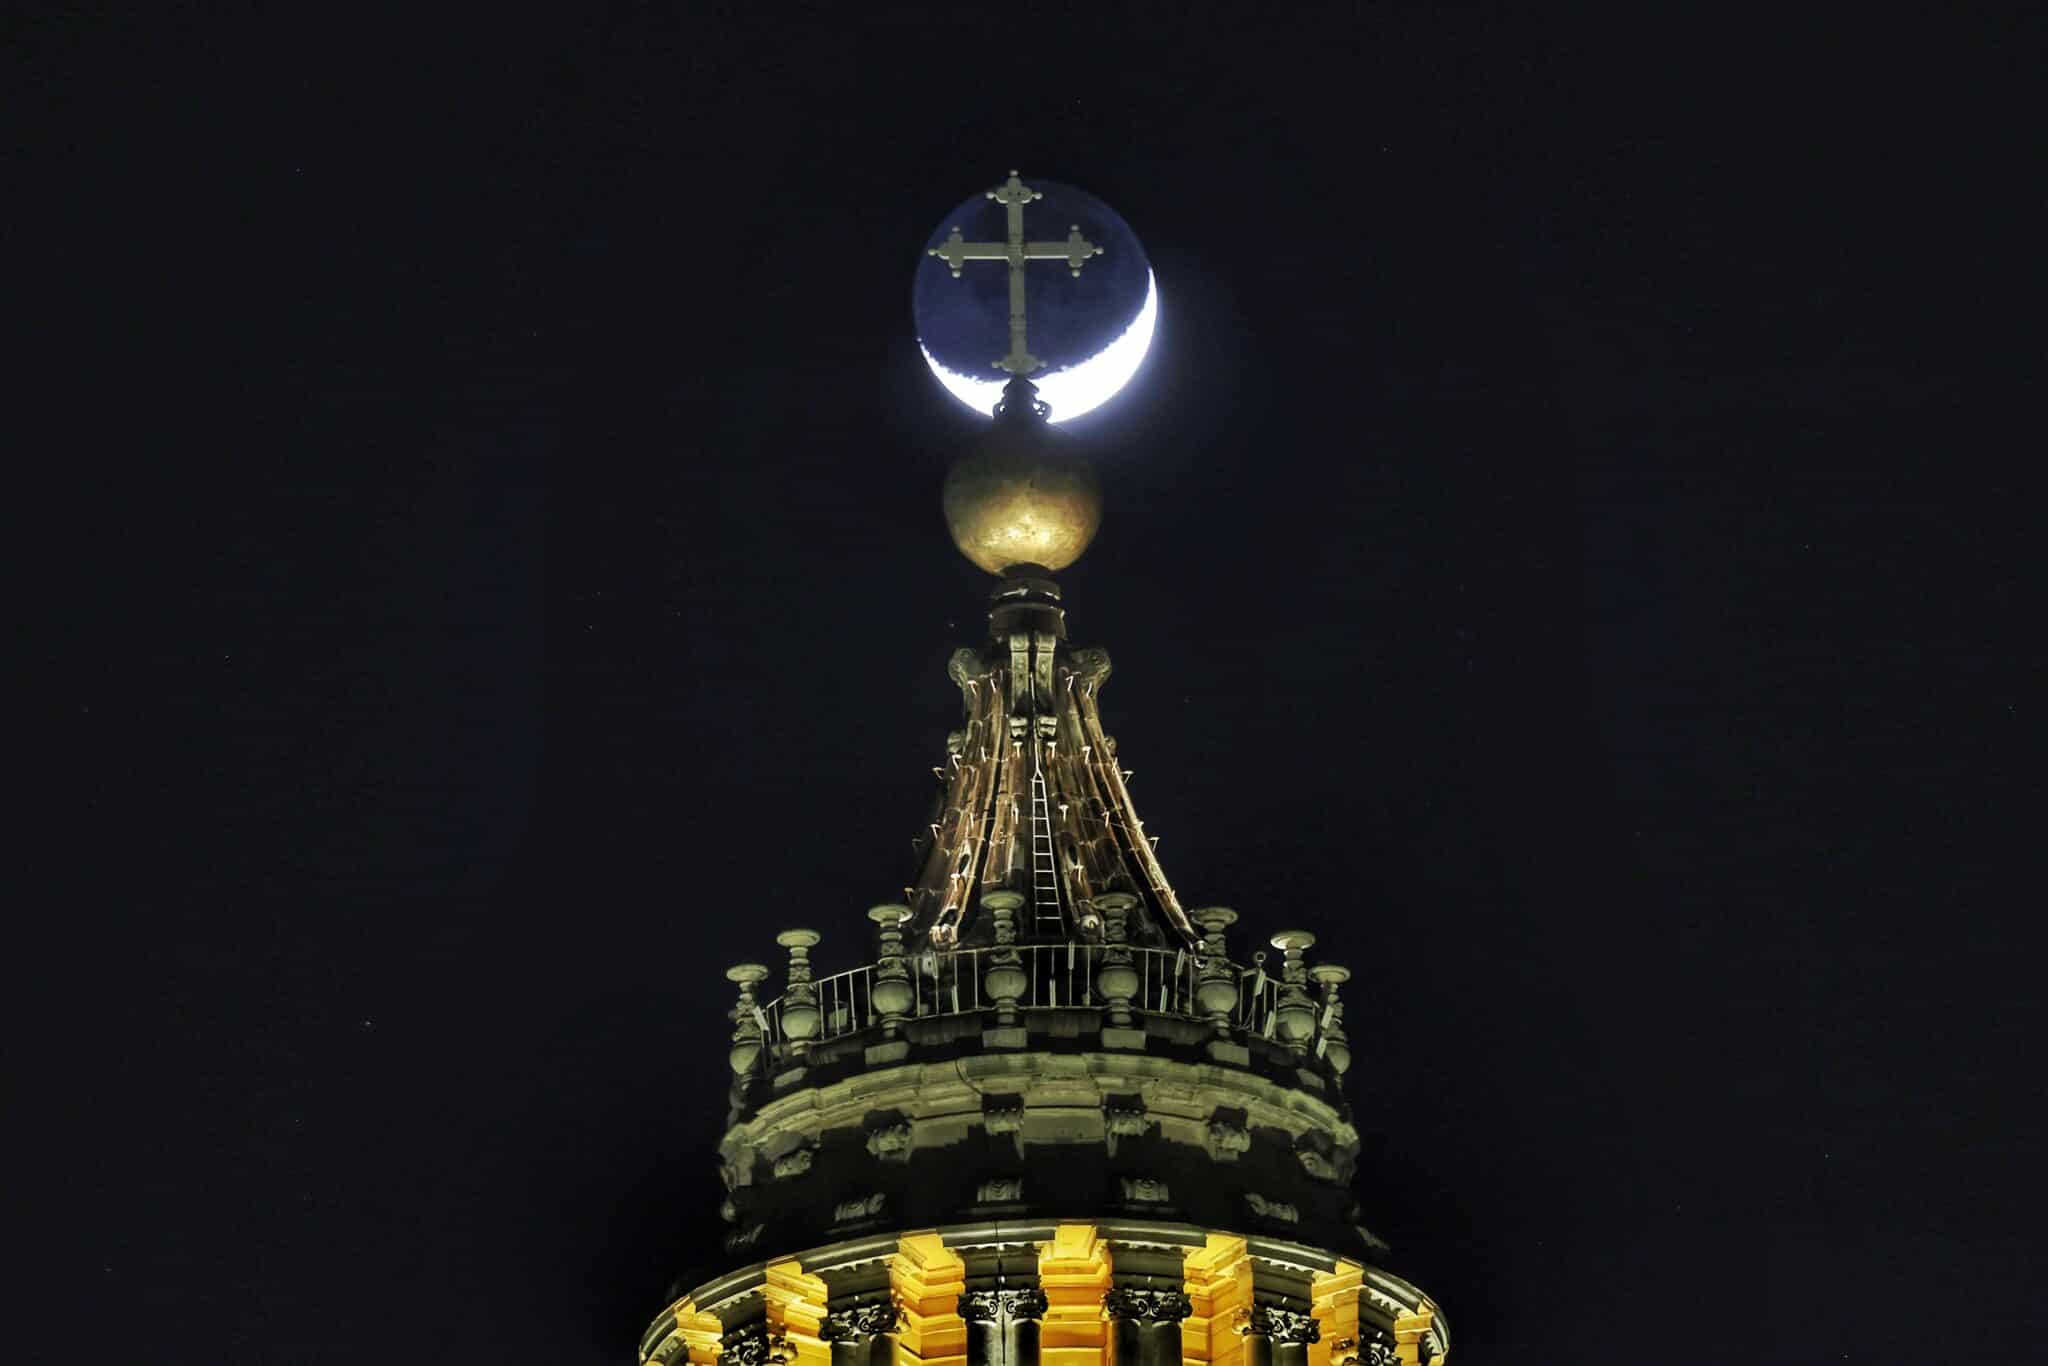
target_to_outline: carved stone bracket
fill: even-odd
[[[1189,1298],[1183,1291],[1137,1288],[1112,1288],[1103,1296],[1103,1311],[1106,1318],[1151,1322],[1179,1322],[1190,1316],[1193,1307]]]
[[[1304,1147],[1297,1150],[1297,1158],[1308,1175],[1318,1180],[1332,1182],[1338,1179],[1337,1168],[1329,1156],[1311,1147]]]
[[[1330,1356],[1331,1366],[1401,1366],[1399,1355],[1393,1342],[1383,1334],[1369,1330],[1361,1337],[1351,1337],[1332,1343]]]
[[[1005,1176],[984,1180],[977,1188],[976,1203],[983,1204],[1015,1202],[1022,1199],[1024,1182],[1022,1176]]]
[[[1244,1316],[1238,1327],[1240,1335],[1261,1334],[1274,1343],[1314,1344],[1320,1340],[1320,1325],[1311,1315],[1266,1304],[1255,1304]]]
[[[1104,1127],[1106,1151],[1111,1158],[1116,1155],[1119,1138],[1142,1138],[1150,1129],[1150,1120],[1142,1100],[1135,1096],[1116,1096],[1104,1099]]]
[[[963,1293],[958,1300],[958,1312],[964,1319],[990,1323],[1043,1318],[1049,1304],[1042,1290],[1031,1287],[1019,1289],[982,1289]]]
[[[894,1331],[899,1321],[898,1309],[894,1301],[885,1300],[847,1308],[828,1315],[821,1326],[819,1336],[825,1342],[861,1341]]]
[[[1166,1203],[1170,1198],[1169,1186],[1164,1180],[1148,1177],[1122,1177],[1120,1181],[1123,1198],[1127,1201],[1139,1203]]]
[[[794,1357],[785,1338],[779,1335],[771,1336],[758,1327],[726,1339],[720,1361],[735,1366],[774,1366],[791,1361]]]
[[[986,1132],[993,1136],[1011,1136],[1019,1160],[1023,1160],[1025,1145],[1023,1131],[1024,1126],[1025,1106],[1022,1095],[988,1096],[983,1102],[983,1125]]]
[[[1246,1192],[1245,1197],[1246,1202],[1258,1217],[1288,1223],[1299,1223],[1299,1210],[1293,1204],[1268,1199],[1255,1192]]]
[[[1206,1148],[1211,1159],[1217,1161],[1235,1161],[1239,1154],[1249,1151],[1251,1144],[1251,1136],[1244,1124],[1221,1118],[1211,1118],[1206,1131]]]
[[[876,1192],[863,1199],[839,1203],[835,1208],[834,1223],[842,1223],[872,1217],[880,1213],[885,1203],[886,1197],[884,1193]]]

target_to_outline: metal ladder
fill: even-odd
[[[1064,922],[1060,907],[1060,885],[1055,859],[1046,788],[1043,774],[1035,753],[1032,780],[1032,822],[1034,938],[1056,941],[1064,937]]]

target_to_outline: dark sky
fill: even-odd
[[[775,928],[814,924],[835,969],[865,951],[863,908],[895,894],[957,703],[943,660],[981,635],[985,580],[944,539],[938,481],[974,425],[923,373],[907,316],[914,251],[948,208],[1013,165],[1089,189],[1131,221],[1156,265],[1167,325],[1137,387],[1072,430],[1098,458],[1110,503],[1096,548],[1064,577],[1074,638],[1114,652],[1103,707],[1182,899],[1311,929],[1354,970],[1352,1097],[1368,1135],[1364,1216],[1449,1312],[1463,1362],[2037,1361],[2041,1355],[2039,863],[2040,254],[2042,25],[1996,5],[1902,24],[1868,6],[1836,23],[1646,6],[1594,20],[1392,9],[1218,20],[1198,6],[1091,6],[980,20],[965,7],[878,7],[859,24],[764,19],[768,5],[587,5],[388,22],[350,6],[230,23],[51,7],[15,27],[25,219],[55,230],[14,257],[36,353],[18,410],[61,409],[15,444],[62,550],[18,587],[55,700],[17,723],[66,759],[34,804],[60,819],[15,910],[29,954],[26,1128],[49,1152],[9,1184],[54,1230],[32,1255],[81,1312],[26,1311],[66,1354],[199,1363],[624,1362],[667,1287],[715,1238],[727,962],[772,956]]]

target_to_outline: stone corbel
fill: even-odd
[[[1279,1222],[1294,1224],[1299,1222],[1299,1211],[1293,1204],[1269,1199],[1255,1192],[1246,1192],[1244,1197],[1247,1204],[1258,1217]]]
[[[1103,1105],[1105,1144],[1107,1153],[1111,1158],[1116,1155],[1119,1138],[1141,1138],[1150,1130],[1150,1119],[1141,1098],[1134,1096],[1114,1096],[1105,1098]]]
[[[880,1214],[886,1203],[886,1195],[882,1192],[875,1192],[864,1198],[840,1203],[835,1207],[833,1223],[838,1224],[874,1217]]]
[[[822,1323],[819,1337],[826,1342],[861,1342],[894,1331],[899,1321],[898,1306],[891,1300],[880,1300],[832,1312]]]
[[[1213,1161],[1235,1161],[1239,1155],[1248,1151],[1251,1146],[1251,1134],[1241,1118],[1228,1117],[1225,1112],[1219,1111],[1211,1117],[1205,1132],[1205,1148]],[[1229,1115],[1241,1116],[1241,1112],[1228,1112]]]
[[[913,1130],[908,1122],[899,1121],[869,1129],[866,1140],[866,1149],[879,1160],[887,1162],[909,1162],[913,1147]]]
[[[1025,1153],[1024,1125],[1025,1105],[1021,1094],[985,1096],[983,1102],[983,1125],[985,1132],[993,1136],[1008,1136],[1012,1138],[1019,1161],[1023,1160]]]

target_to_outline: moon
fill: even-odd
[[[1025,176],[1024,184],[1041,195],[1022,207],[1026,240],[1063,241],[1074,230],[1102,249],[1075,274],[1062,259],[1033,259],[1023,268],[1028,350],[1044,364],[1029,377],[1057,424],[1096,410],[1130,384],[1142,366],[1158,328],[1159,288],[1141,243],[1127,223],[1106,203],[1075,187]],[[970,259],[956,278],[944,262],[926,254],[912,280],[912,304],[919,348],[936,381],[955,398],[984,417],[990,416],[1010,376],[991,362],[1009,348],[1009,268],[1004,260]],[[1006,211],[979,193],[956,207],[932,232],[926,247],[938,247],[956,228],[971,242],[1001,243],[1006,233]]]
[[[1072,367],[1031,376],[1041,399],[1050,405],[1049,421],[1057,423],[1088,413],[1111,399],[1133,379],[1148,353],[1156,329],[1158,305],[1156,282],[1148,271],[1146,296],[1136,320],[1121,334],[1088,359]],[[1008,378],[984,379],[961,374],[946,367],[920,341],[920,349],[935,378],[953,397],[986,416],[991,414]]]

